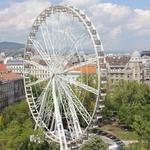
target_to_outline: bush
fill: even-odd
[[[83,144],[80,149],[81,150],[106,150],[107,148],[105,144],[99,136],[93,136],[91,137],[90,138],[90,139],[84,143]]]

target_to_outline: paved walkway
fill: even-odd
[[[132,140],[128,141],[124,141],[122,142],[126,145],[124,146],[129,146],[129,145],[134,143],[138,143],[138,140]]]
[[[104,142],[108,144],[109,146],[109,148],[107,149],[112,150],[120,150],[124,145],[125,147],[125,143],[119,139],[115,136],[107,132],[103,131],[100,131],[96,134],[99,135],[100,135]]]

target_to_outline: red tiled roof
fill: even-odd
[[[0,73],[0,81],[8,81],[20,79],[22,78],[21,75],[11,72],[3,72],[5,73]]]
[[[0,64],[0,72],[4,72],[7,71],[6,65],[4,64]]]
[[[78,67],[73,70],[74,71],[78,71],[82,73],[96,73],[96,65],[87,65],[89,66],[85,65],[87,66]]]

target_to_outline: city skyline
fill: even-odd
[[[147,0],[142,1],[138,0],[131,1],[127,0],[128,1],[102,0],[82,0],[78,1],[74,0],[42,0],[44,1],[38,0],[7,0],[0,2],[0,22],[1,20],[0,29],[0,41],[12,41],[21,43],[25,43],[29,32],[33,22],[35,18],[42,10],[50,5],[55,4],[71,4],[78,7],[86,12],[90,17],[92,21],[95,25],[101,37],[105,51],[119,51],[127,50],[131,52],[135,50],[135,49],[139,50],[150,49],[150,45],[149,41],[150,37],[150,23],[147,21],[150,20],[150,2]]]

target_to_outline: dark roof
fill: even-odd
[[[24,64],[23,60],[8,60],[7,63],[9,65],[23,65]]]
[[[129,56],[106,56],[106,60],[109,64],[114,65],[122,65],[120,64],[124,65],[128,63],[131,57]]]

